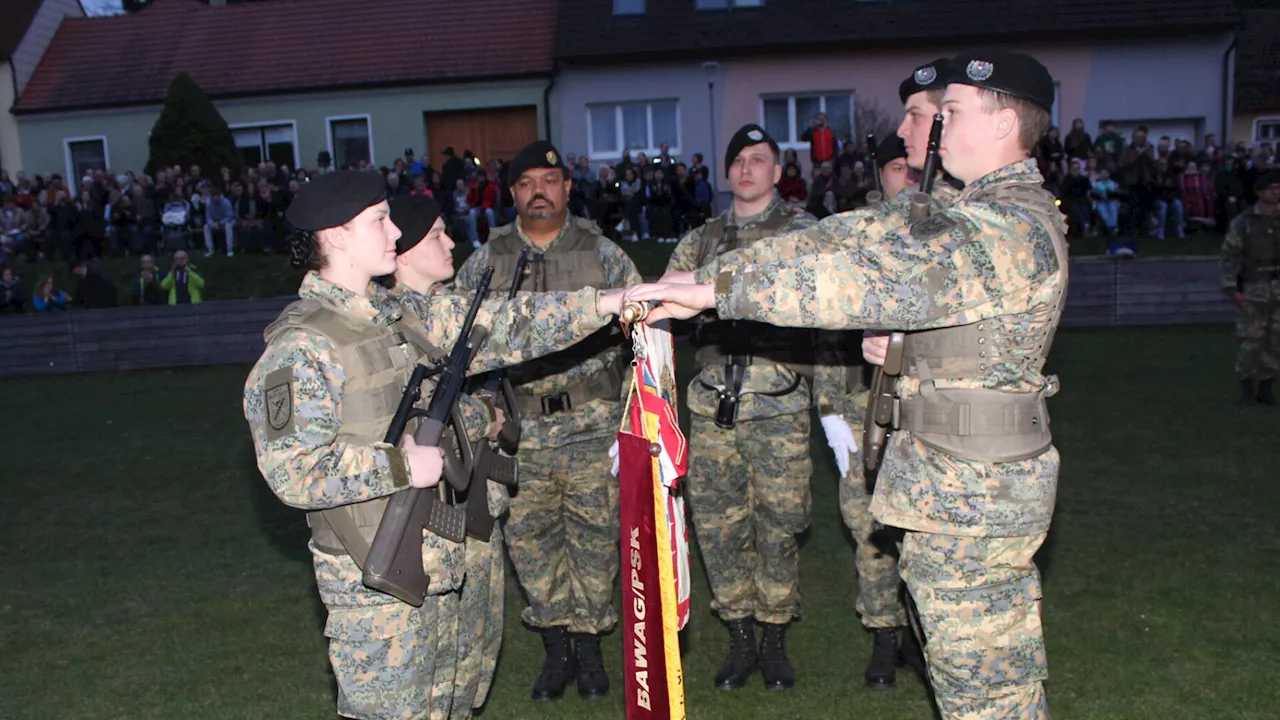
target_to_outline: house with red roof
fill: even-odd
[[[219,0],[155,0],[139,13],[65,19],[10,109],[20,131],[22,166],[29,172],[53,171],[76,177],[91,168],[141,171],[148,158],[148,139],[172,78],[181,71],[192,75],[232,128],[236,144],[247,162],[268,160],[291,167],[317,167],[319,154],[327,151],[335,167],[364,160],[388,166],[410,149],[420,161],[440,167],[443,149],[472,150],[480,159],[509,158],[525,144],[545,134],[555,23],[555,0],[525,0],[517,8],[501,0],[365,0],[279,0],[234,4]]]
[[[36,69],[64,18],[85,16],[84,10],[77,0],[5,0],[3,9],[0,13],[0,168],[16,171],[24,168],[18,126],[15,116],[8,112],[30,81]]]

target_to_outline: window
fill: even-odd
[[[255,166],[268,160],[278,165],[297,169],[296,130],[296,123],[292,120],[258,124],[230,126],[237,150],[246,166]]]
[[[624,103],[594,104],[587,106],[588,116],[588,144],[589,154],[592,159],[619,159],[624,149],[649,155],[659,152],[661,144],[667,142],[672,155],[679,154],[679,114],[677,100],[656,100]]]
[[[767,131],[782,147],[804,145],[803,134],[816,114],[820,112],[826,114],[828,126],[834,131],[837,148],[845,141],[854,138],[855,129],[853,119],[853,94],[845,93],[808,94],[788,96],[767,96],[762,99],[762,123]]]
[[[641,15],[645,13],[645,0],[613,0],[613,15]]]
[[[67,187],[78,188],[80,179],[89,171],[108,169],[110,164],[106,136],[91,136],[64,139],[64,153],[67,172],[66,179]]]
[[[371,163],[374,156],[371,129],[371,119],[369,115],[327,117],[328,145],[334,168],[340,169],[350,165],[357,165],[363,160]]]
[[[697,10],[725,10],[731,8],[747,8],[762,7],[764,4],[764,0],[695,0],[695,6]]]
[[[1253,140],[1255,143],[1280,141],[1280,116],[1257,118],[1254,123],[1254,136]]]

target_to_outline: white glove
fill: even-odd
[[[829,445],[834,451],[838,468],[843,478],[848,476],[851,456],[858,451],[851,428],[841,415],[828,415],[820,418]]]
[[[619,452],[619,444],[616,439],[609,449],[608,454],[612,459],[612,463],[611,472],[613,477],[617,477],[620,469]]]

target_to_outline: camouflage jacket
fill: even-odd
[[[1225,236],[1220,255],[1221,283],[1223,288],[1234,288],[1240,285],[1246,298],[1258,301],[1270,301],[1280,298],[1280,213],[1263,213],[1259,204],[1255,204],[1233,219]],[[1249,277],[1257,275],[1257,279],[1251,282]]]
[[[721,270],[733,270],[747,265],[769,263],[843,249],[854,249],[867,240],[881,238],[907,225],[911,194],[919,189],[919,184],[906,189],[893,198],[873,207],[861,208],[829,216],[813,224],[720,256],[715,262],[697,270],[694,281],[701,283],[712,283]],[[944,211],[954,203],[960,192],[940,179],[935,185],[931,196],[933,213]]]
[[[689,271],[698,269],[705,236],[711,227],[738,226],[740,233],[750,233],[755,225],[779,212],[789,216],[780,232],[789,233],[812,226],[816,220],[810,213],[791,209],[775,194],[773,201],[760,213],[753,218],[737,218],[732,207],[723,213],[721,224],[708,223],[692,230],[683,237],[673,251],[666,271]],[[772,396],[747,393],[741,399],[737,416],[741,420],[761,419],[808,411],[812,404],[810,387],[803,381],[794,391],[780,396]],[[723,387],[727,382],[725,367],[721,365],[708,365],[698,368],[698,373],[688,386],[686,398],[690,411],[705,417],[715,417],[718,405],[717,392],[710,387]],[[795,380],[795,373],[785,365],[771,364],[758,360],[744,370],[743,391],[784,391]],[[766,241],[761,239],[747,246],[749,248]],[[757,331],[770,329],[755,327]],[[714,321],[712,313],[711,318],[699,318]]]
[[[721,316],[832,330],[878,328],[924,330],[991,320],[995,331],[1017,337],[1041,330],[1065,283],[1066,265],[1054,246],[1061,229],[1048,226],[996,195],[1005,185],[1033,191],[1044,182],[1034,160],[1025,160],[1002,168],[968,185],[950,208],[913,227],[895,230],[876,242],[865,242],[851,249],[721,273],[716,279],[716,303]],[[995,464],[964,460],[927,448],[908,432],[895,432],[880,473],[873,511],[881,522],[909,529],[959,535],[1012,536],[1046,532],[1053,511],[1059,461],[1055,447],[1030,460]],[[939,386],[976,387],[1026,393],[1045,391],[1047,380],[1031,362],[995,362],[981,380],[939,380]],[[902,397],[919,396],[919,381],[904,378],[897,388]]]
[[[522,418],[521,449],[552,449],[575,443],[610,437],[616,434],[621,419],[622,401],[630,387],[624,382],[619,402],[598,399],[564,412]],[[580,379],[601,371],[611,362],[620,362],[624,351],[621,342],[609,353],[593,357],[561,373],[540,378],[523,386],[534,395],[548,395],[562,391]],[[598,257],[607,281],[606,289],[628,287],[642,281],[635,264],[619,246],[601,236],[598,240]],[[464,293],[473,289],[482,272],[491,263],[488,246],[483,246],[470,256],[459,271],[455,281],[455,290]],[[557,243],[567,231],[572,218],[566,218],[565,230],[545,248],[537,248],[524,233],[517,230],[522,241],[536,252],[554,253]],[[554,316],[548,316],[542,324],[543,332],[558,332],[559,327]],[[572,323],[574,318],[565,317],[557,322]],[[536,356],[530,354],[515,361],[520,362]],[[520,297],[540,297],[532,294],[521,293]],[[590,292],[594,298],[594,289],[585,289],[579,292]]]

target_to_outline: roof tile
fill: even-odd
[[[68,18],[61,26],[32,79],[14,107],[16,113],[79,109],[162,102],[173,76],[187,71],[211,98],[248,96],[350,87],[430,83],[551,73],[556,0],[522,0],[517,22],[494,22],[494,18],[514,15],[511,4],[502,0],[379,0],[278,0],[213,7],[191,0],[158,0],[138,14],[93,18]]]

